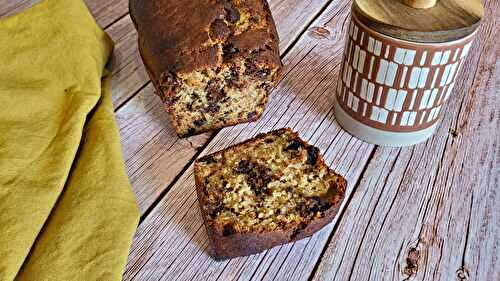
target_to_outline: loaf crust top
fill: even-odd
[[[150,0],[146,1],[138,0],[130,0],[130,13],[139,35],[139,49],[146,67],[155,80],[159,80],[164,72],[177,73],[188,73],[198,69],[215,67],[223,63],[223,46],[229,46],[239,49],[238,56],[244,56],[256,50],[261,50],[259,60],[266,61],[271,65],[280,65],[279,56],[278,35],[267,2],[263,0]],[[238,20],[237,27],[242,30],[225,31],[222,22],[235,22]]]

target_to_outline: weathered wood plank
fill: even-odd
[[[114,22],[119,18],[123,16],[128,13],[128,0],[109,0],[105,1],[99,0],[84,0],[87,5],[94,16],[99,25],[106,27]],[[12,15],[25,9],[40,1],[41,0],[0,0],[0,17]]]
[[[112,86],[113,104],[115,108],[125,104],[127,100],[148,84],[149,79],[139,54],[137,43],[137,33],[128,14],[106,30],[115,43],[115,49],[112,60]]]
[[[12,15],[29,7],[38,2],[40,0],[19,0],[15,1],[9,0],[0,0],[0,17],[8,16]]]
[[[108,27],[120,18],[128,14],[128,0],[108,0],[104,1],[100,0],[84,0],[100,26],[104,28]]]
[[[117,22],[107,30],[116,43],[113,72],[113,93],[115,106],[120,106],[136,92],[141,88],[137,95],[117,111],[116,115],[120,127],[127,168],[141,209],[144,213],[170,185],[196,154],[199,148],[210,138],[211,134],[206,134],[185,140],[178,139],[158,98],[154,97],[152,83],[147,83],[148,79],[137,51],[137,35],[128,16]],[[271,0],[271,6],[276,20],[281,40],[282,51],[286,50],[309,22],[306,20],[299,22],[293,20],[305,11],[308,19],[312,19],[317,12],[321,10],[326,1],[307,1],[291,0],[283,1]],[[146,83],[147,86],[141,89]]]
[[[161,103],[155,95],[153,87],[150,83],[141,93],[120,109],[116,115],[122,138],[122,145],[127,169],[140,209],[144,212],[156,199],[159,195],[190,161],[197,151],[208,139],[210,135],[205,134],[187,139],[179,139],[171,125]]]
[[[331,224],[314,237],[297,243],[275,248],[265,253],[223,262],[216,262],[207,255],[207,239],[197,204],[191,166],[145,219],[139,228],[133,244],[129,261],[124,277],[125,280],[231,280],[238,277],[244,280],[253,279],[257,280],[268,279],[278,276],[284,280],[307,278],[312,271],[323,247],[326,243],[334,224]],[[286,75],[273,94],[269,106],[264,115],[258,122],[223,129],[209,144],[202,154],[210,153],[251,137],[260,132],[287,126],[292,127],[324,151],[327,162],[349,180],[348,194],[351,193],[374,147],[353,138],[339,128],[334,119],[331,101],[336,84],[343,44],[342,27],[350,6],[350,1],[333,1],[319,20],[314,23],[331,32],[329,36],[323,37],[314,32],[317,28],[313,28],[298,42],[285,59]],[[301,265],[284,275],[280,268],[290,268],[297,265]],[[319,34],[327,34],[324,30]]]
[[[500,280],[500,204],[500,194],[497,189],[500,185],[500,100],[500,46],[495,41],[500,34],[499,1],[488,1],[486,5],[487,16],[475,45],[456,87],[456,91],[447,108],[447,113],[435,137],[426,143],[415,147],[400,149],[378,148],[336,232],[330,242],[313,280]]]

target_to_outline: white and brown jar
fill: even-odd
[[[452,94],[455,82],[470,50],[473,46],[473,40],[483,15],[483,8],[479,0],[354,0],[350,24],[347,29],[347,37],[335,102],[335,111],[337,119],[341,126],[353,135],[370,143],[391,146],[401,146],[412,145],[426,140],[435,132],[443,112],[443,107]]]

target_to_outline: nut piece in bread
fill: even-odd
[[[310,236],[334,219],[344,198],[346,183],[345,179],[333,172],[325,163],[317,148],[306,143],[292,129],[283,129],[260,135],[255,138],[216,153],[203,157],[195,162],[195,174],[197,194],[202,214],[212,248],[211,255],[216,259],[224,259],[255,254],[278,245],[298,240]]]
[[[146,69],[171,118],[178,135],[184,137],[244,122],[254,121],[260,117],[267,103],[269,92],[276,83],[280,74],[282,65],[279,54],[279,41],[274,22],[266,0],[130,0],[130,13],[138,32],[139,50]]]

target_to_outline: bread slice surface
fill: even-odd
[[[306,143],[295,132],[287,128],[260,135],[245,142],[199,159],[195,163],[195,175],[198,199],[207,231],[212,247],[212,256],[217,259],[222,259],[254,254],[278,245],[290,242],[310,236],[332,220],[336,215],[344,197],[346,185],[346,180],[331,170],[325,163],[317,148]]]

